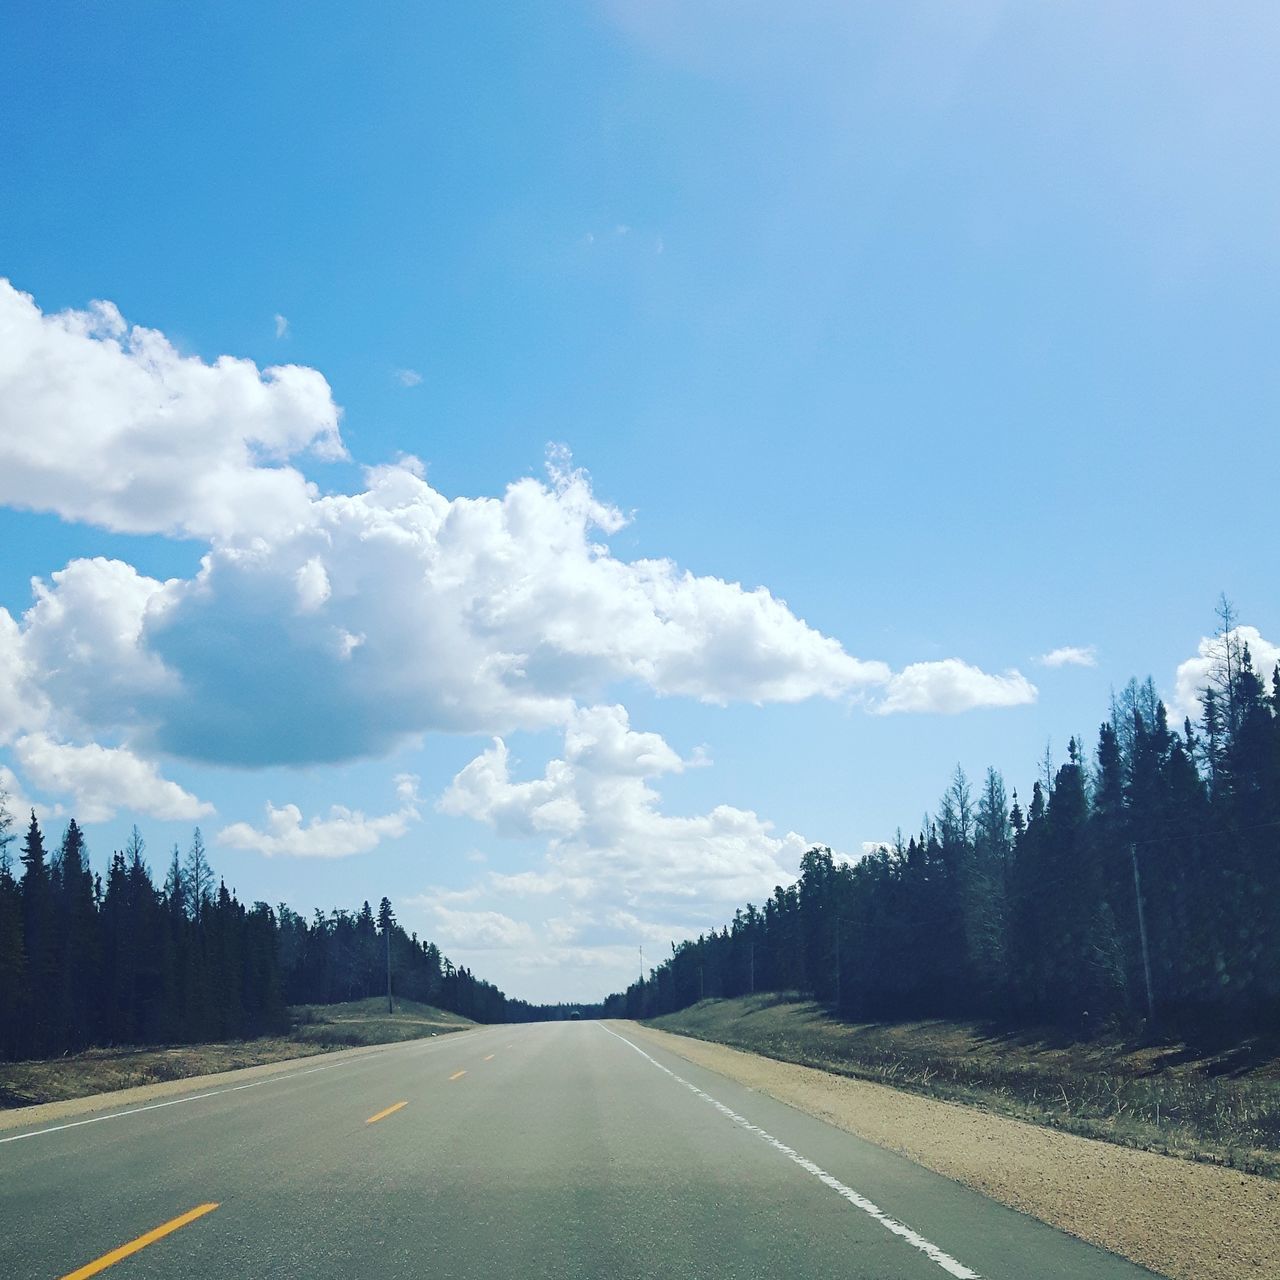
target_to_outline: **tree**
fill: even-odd
[[[976,998],[981,1006],[1000,1008],[1007,1004],[1009,872],[1013,849],[1013,832],[1004,780],[994,768],[988,768],[976,811],[972,852],[972,865],[966,889],[965,906],[965,933]]]
[[[55,908],[60,986],[55,998],[57,1036],[60,1043],[80,1048],[91,1043],[94,1037],[98,1000],[99,970],[97,915],[92,878],[83,833],[73,817],[64,834],[58,857],[59,870]]]
[[[21,857],[24,870],[21,886],[23,932],[27,964],[27,1009],[29,1018],[28,1037],[36,1052],[46,1052],[55,1046],[52,1005],[58,988],[57,951],[54,927],[53,891],[42,831],[32,810]]]
[[[0,1055],[14,1056],[19,1045],[26,1013],[24,1000],[26,967],[23,927],[23,905],[21,893],[13,875],[10,847],[15,837],[12,831],[13,819],[8,807],[8,794],[0,788]]]
[[[196,826],[185,864],[182,880],[189,916],[198,925],[212,893],[214,874],[207,858],[200,828]]]

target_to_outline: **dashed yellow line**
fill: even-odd
[[[370,1117],[366,1120],[366,1124],[373,1124],[387,1117],[408,1105],[407,1101],[401,1101],[392,1105]]]
[[[464,1070],[459,1070],[449,1077],[450,1081],[455,1081],[468,1073]]]
[[[496,1054],[491,1054],[486,1056],[483,1060],[487,1062],[493,1060]]]
[[[218,1208],[219,1203],[204,1203],[178,1216],[63,1277],[62,1280],[86,1280],[175,1231]]]

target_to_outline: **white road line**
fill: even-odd
[[[142,1106],[123,1111],[92,1117],[6,1137],[0,1138],[0,1145],[69,1129],[134,1115],[152,1110],[184,1104],[224,1094],[288,1080],[322,1071],[341,1068],[377,1055],[365,1055],[361,1058],[266,1078],[248,1083]]]
[[[431,1047],[431,1040],[415,1040],[394,1043],[379,1047],[376,1052],[300,1071],[268,1077],[245,1084],[228,1087],[103,1115],[0,1138],[0,1145],[82,1126],[125,1117],[156,1109],[182,1104],[291,1079],[310,1074],[362,1064],[381,1058],[388,1050]],[[435,1045],[447,1044],[447,1038],[436,1038]]]
[[[871,1201],[823,1170],[819,1166],[660,1063],[631,1041],[601,1024],[597,1024],[608,1034],[619,1040],[740,1127],[758,1137],[816,1178],[851,1204],[865,1212],[887,1229],[923,1253],[945,1271],[959,1280],[981,1280],[979,1273],[966,1266],[904,1224],[884,1212]]]

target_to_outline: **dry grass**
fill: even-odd
[[[0,1108],[13,1108],[69,1099],[317,1054],[340,1048],[398,1042],[456,1031],[475,1024],[466,1018],[411,1001],[395,1001],[396,1014],[388,1015],[384,998],[330,1005],[296,1006],[290,1010],[292,1027],[288,1036],[265,1037],[252,1040],[165,1047],[123,1047],[94,1049],[56,1059],[0,1063]]]
[[[1136,1043],[1117,1038],[1081,1041],[1046,1034],[1010,1033],[979,1024],[933,1021],[892,1024],[848,1024],[833,1019],[812,1002],[772,995],[729,1001],[707,1001],[653,1022],[658,1027],[820,1069],[985,1108],[998,1113],[1123,1145],[1222,1165],[1272,1177],[1280,1176],[1280,1054],[1275,1046],[1257,1040],[1204,1050],[1182,1043]]]

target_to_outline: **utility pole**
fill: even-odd
[[[642,943],[639,947],[640,969],[639,981],[643,985],[645,978],[644,971],[643,948]]]
[[[1135,890],[1135,894],[1144,973],[1146,998],[1149,1022],[1154,1022],[1155,1017],[1153,991],[1148,939],[1145,922],[1144,908],[1135,845],[1131,842],[1129,847]]]
[[[384,929],[386,944],[386,976],[388,1011],[389,1016],[394,1013],[392,998],[391,965],[391,927],[389,918]]]

